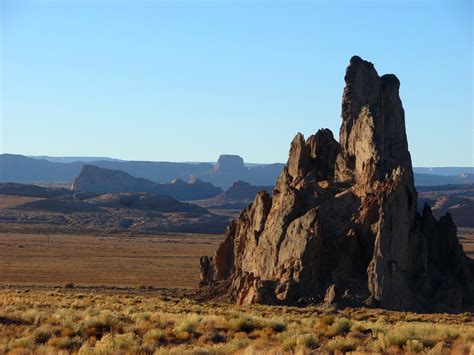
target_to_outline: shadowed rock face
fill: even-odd
[[[339,144],[334,138],[331,130],[323,129],[306,139],[299,133],[292,141],[287,164],[279,176],[271,197],[265,192],[258,193],[253,203],[227,228],[226,238],[214,257],[201,258],[202,289],[211,294],[224,296],[237,303],[304,304],[323,301],[347,305],[371,304],[391,309],[408,310],[460,309],[466,306],[472,298],[472,285],[470,260],[466,258],[457,239],[456,228],[449,215],[437,221],[427,206],[421,215],[417,213],[417,193],[414,186],[412,167],[405,130],[404,112],[399,95],[399,80],[392,74],[379,77],[372,63],[353,56],[346,71],[342,107],[342,121]]]

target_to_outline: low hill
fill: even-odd
[[[81,192],[75,192],[68,190],[47,188],[30,185],[4,183],[0,185],[0,219],[3,231],[8,231],[25,233],[86,233],[113,233],[123,231],[135,233],[178,232],[205,233],[222,233],[228,221],[228,217],[211,213],[207,209],[191,203],[181,202],[169,196],[146,192],[111,193]],[[180,181],[175,181],[175,185],[181,185]],[[195,184],[200,185],[199,180]]]
[[[181,212],[205,214],[209,212],[205,209],[196,205],[187,203],[180,202],[168,196],[149,193],[116,193],[114,194],[104,194],[85,200],[90,204],[103,207],[137,209],[149,211],[166,212]]]
[[[30,197],[40,197],[47,198],[56,197],[64,195],[70,195],[72,192],[69,190],[61,188],[48,188],[35,185],[29,185],[17,183],[0,182],[0,194],[7,195],[21,196]]]
[[[49,199],[44,199],[30,202],[17,206],[16,209],[23,210],[28,210],[42,212],[55,212],[64,214],[79,213],[94,213],[107,212],[98,207],[88,203],[79,201],[69,200],[63,200],[51,199],[47,198]]]

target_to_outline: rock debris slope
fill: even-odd
[[[456,228],[449,214],[436,220],[426,204],[422,214],[417,213],[417,192],[414,186],[412,166],[406,135],[404,111],[399,95],[399,80],[392,73],[379,77],[372,63],[353,56],[346,71],[342,105],[342,121],[339,144],[329,129],[323,129],[306,139],[299,132],[291,143],[288,162],[279,175],[271,197],[266,192],[259,192],[252,203],[227,228],[225,241],[221,244],[214,257],[201,257],[201,289],[206,295],[225,297],[238,304],[258,303],[279,304],[305,304],[324,301],[344,305],[360,305],[365,304],[400,310],[448,310],[466,308],[472,301],[472,262],[465,255],[458,241]]]

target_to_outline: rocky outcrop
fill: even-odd
[[[240,180],[233,183],[231,187],[230,187],[225,191],[221,194],[216,197],[225,201],[245,201],[249,200],[249,202],[254,199],[255,195],[260,191],[272,191],[272,186],[255,186],[248,183]]]
[[[472,300],[472,281],[469,274],[471,266],[457,240],[456,229],[449,215],[437,221],[427,207],[421,215],[417,213],[417,194],[414,184],[412,167],[405,129],[404,111],[399,95],[399,80],[392,74],[379,77],[372,63],[353,56],[346,71],[342,107],[342,123],[338,143],[329,129],[324,129],[305,140],[302,134],[296,135],[291,145],[288,161],[278,178],[271,197],[265,192],[258,193],[253,203],[240,214],[227,228],[225,240],[214,257],[202,257],[201,264],[203,292],[217,290],[236,303],[304,304],[323,301],[349,305],[371,304],[390,309],[407,310],[462,309]],[[445,295],[451,295],[449,304],[443,300]]]
[[[174,179],[170,184],[161,184],[145,179],[135,177],[123,171],[110,169],[101,168],[93,165],[84,165],[79,176],[74,179],[71,189],[78,192],[113,193],[134,192],[147,192],[170,196],[175,199],[180,200],[194,200],[210,198],[222,193],[222,189],[211,184],[195,179],[191,182],[187,183],[180,179]]]

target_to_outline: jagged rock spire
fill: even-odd
[[[385,178],[385,174],[389,173],[395,168],[399,166],[409,175],[413,175],[405,128],[404,110],[399,95],[400,82],[395,75],[389,74],[379,77],[372,63],[362,60],[358,55],[351,58],[350,63],[346,71],[345,80],[346,85],[344,89],[342,103],[342,124],[340,130],[341,155],[338,162],[337,177],[339,181],[352,180],[371,182],[375,179],[380,180]]]
[[[456,229],[449,215],[436,221],[427,207],[421,216],[416,213],[417,198],[405,129],[404,111],[399,95],[400,82],[392,73],[380,78],[372,64],[356,56],[351,59],[346,71],[342,107],[342,123],[340,131],[340,142],[335,141],[331,131],[324,128],[306,140],[299,132],[291,143],[288,162],[278,177],[272,197],[263,192],[259,193],[252,204],[241,212],[238,218],[229,225],[225,239],[214,257],[201,258],[202,292],[224,296],[236,303],[304,304],[321,301],[350,305],[371,304],[386,308],[404,310],[424,310],[466,307],[472,299],[472,263],[464,254],[456,236]],[[442,298],[450,294],[448,303]]]

